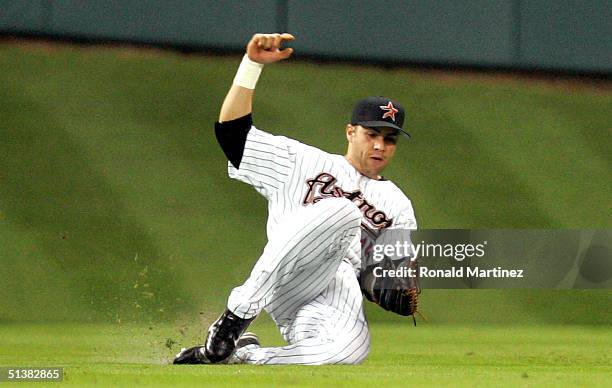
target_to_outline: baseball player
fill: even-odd
[[[409,230],[417,228],[411,202],[398,187],[380,174],[395,154],[397,139],[403,132],[404,110],[398,102],[384,97],[369,97],[358,102],[345,132],[348,147],[346,155],[334,155],[283,136],[276,136],[256,128],[252,122],[252,101],[255,87],[263,66],[288,58],[293,53],[291,48],[281,49],[282,42],[295,39],[291,34],[254,34],[223,104],[215,128],[216,137],[228,160],[229,177],[251,184],[268,201],[267,244],[247,280],[240,286],[233,289],[228,299],[226,311],[210,326],[205,344],[182,350],[174,359],[175,364],[239,363],[260,364],[359,364],[367,357],[370,347],[370,337],[363,309],[363,295],[388,310],[404,315],[413,315],[416,310],[418,288],[413,279],[379,278],[372,270],[377,264],[391,269],[415,264],[414,257],[387,257],[380,263],[364,262],[361,257],[371,257],[372,246],[386,236],[392,240],[398,237],[409,240]],[[271,316],[288,345],[281,347],[262,347],[254,334],[244,332],[263,309]]]

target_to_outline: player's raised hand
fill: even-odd
[[[280,34],[277,33],[273,34],[255,34],[247,45],[247,54],[250,60],[263,64],[267,64],[286,59],[294,52],[292,48],[281,49],[283,41],[290,41],[295,39],[293,35],[286,33]]]

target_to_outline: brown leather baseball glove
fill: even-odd
[[[360,282],[362,290],[367,299],[377,304],[384,309],[405,316],[413,316],[417,312],[418,304],[418,298],[421,291],[418,279],[418,262],[407,259],[401,260],[394,262],[386,257],[383,260],[367,267],[360,275]],[[409,269],[413,269],[414,276],[409,276]]]

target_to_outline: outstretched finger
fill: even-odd
[[[286,33],[284,33],[280,35],[280,36],[282,40],[294,40],[295,38],[292,34]]]

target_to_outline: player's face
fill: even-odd
[[[379,179],[381,173],[391,160],[395,152],[398,135],[397,131],[391,128],[369,128],[358,125],[348,125],[346,131],[348,143],[347,160],[359,171],[363,174],[373,179]]]

